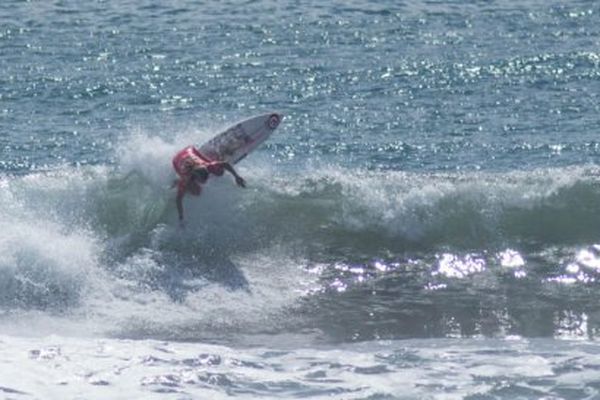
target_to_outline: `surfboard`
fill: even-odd
[[[198,149],[202,155],[214,161],[223,161],[234,164],[240,161],[267,139],[279,125],[282,119],[281,115],[277,113],[269,113],[250,118],[239,122],[211,139],[207,142],[201,145]]]

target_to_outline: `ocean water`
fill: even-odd
[[[600,4],[596,1],[489,0],[345,1],[73,1],[4,1],[0,5],[0,397],[8,399],[201,399],[205,398],[450,399],[600,399],[600,146]],[[249,185],[242,191],[227,177],[211,180],[200,199],[186,199],[187,227],[178,228],[170,161],[176,151],[191,143],[199,144],[242,118],[273,111],[284,114],[282,125],[264,145],[236,166]]]

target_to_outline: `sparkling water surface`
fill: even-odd
[[[499,398],[594,399],[599,395],[596,337],[600,328],[598,281],[600,277],[600,120],[600,4],[594,1],[286,1],[22,1],[10,0],[0,3],[0,360],[0,394],[8,398],[328,398],[351,399],[434,398]],[[175,151],[191,143],[201,143],[242,118],[271,111],[283,113],[285,120],[268,142],[236,167],[249,184],[246,190],[237,189],[229,177],[210,181],[200,199],[186,199],[187,227],[178,229],[170,161]]]

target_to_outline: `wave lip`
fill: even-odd
[[[368,252],[382,246],[398,251],[414,249],[432,249],[442,246],[476,248],[483,248],[525,243],[544,245],[594,242],[599,232],[600,220],[600,187],[597,168],[578,167],[502,173],[471,172],[467,173],[422,173],[353,171],[340,169],[319,170],[300,180],[290,181],[289,177],[272,177],[267,185],[266,193],[252,206],[258,208],[260,202],[269,204],[269,212],[263,211],[261,219],[276,229],[281,226],[293,226],[295,235],[308,243],[318,234],[325,242],[344,247],[365,246]]]

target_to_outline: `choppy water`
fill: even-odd
[[[158,4],[150,1],[40,2],[5,1],[0,4],[0,335],[0,393],[8,398],[196,398],[200,397],[455,398],[598,398],[596,337],[600,329],[598,282],[600,278],[600,122],[600,5],[593,1],[551,2],[534,1],[302,2],[211,2],[175,0]],[[169,159],[181,146],[202,142],[239,119],[269,111],[284,113],[284,122],[268,142],[238,166],[250,187],[240,191],[228,178],[210,181],[201,199],[186,202],[188,225],[183,231],[177,227]]]

